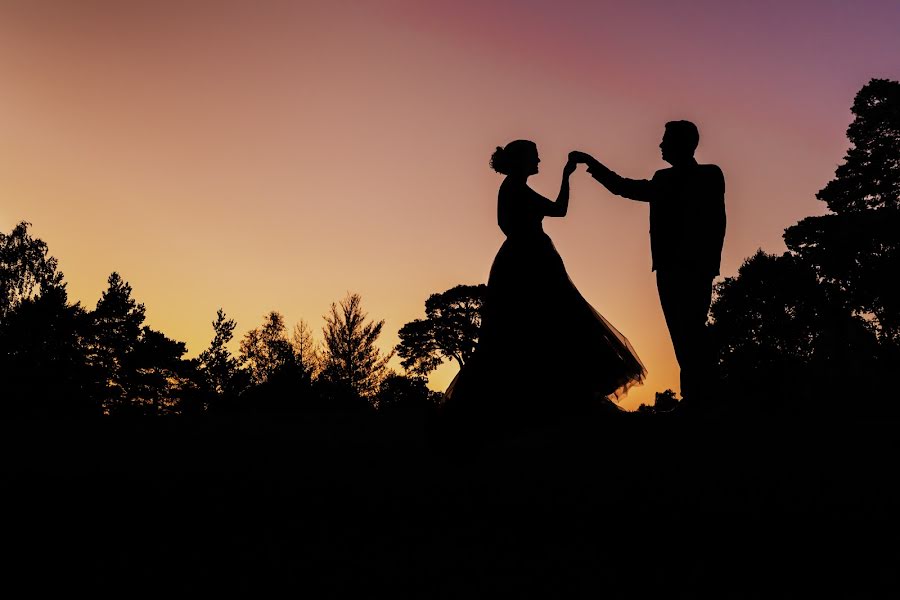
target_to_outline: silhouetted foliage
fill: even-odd
[[[712,330],[719,352],[719,364],[724,383],[732,395],[743,395],[744,402],[754,399],[765,404],[763,410],[818,411],[839,408],[822,406],[830,399],[847,401],[868,383],[867,368],[873,364],[877,349],[875,337],[866,323],[854,315],[841,300],[839,290],[820,281],[813,269],[799,258],[790,254],[775,256],[759,251],[740,267],[737,276],[727,278],[717,286],[715,299],[711,309]]]
[[[668,389],[663,392],[657,392],[655,395],[655,401],[654,406],[657,411],[669,411],[676,407],[678,401],[675,393],[672,389]]]
[[[255,412],[287,412],[317,407],[320,403],[312,389],[311,368],[307,357],[300,355],[288,335],[284,317],[275,310],[265,315],[263,325],[250,331],[242,339],[240,346],[240,362],[247,367],[238,374],[244,373],[249,387],[243,391],[239,403],[241,410]]]
[[[349,294],[338,303],[332,303],[329,313],[324,316],[325,324],[323,329],[324,343],[324,350],[322,358],[322,373],[320,378],[351,390],[361,398],[374,402],[382,381],[388,373],[387,363],[393,355],[393,351],[384,356],[375,343],[383,328],[384,321],[375,322],[371,321],[367,322],[367,314],[362,310],[361,297],[357,294]]]
[[[214,336],[209,347],[199,355],[199,361],[198,370],[208,392],[217,398],[236,394],[241,388],[239,381],[239,361],[232,355],[226,345],[233,339],[236,322],[232,319],[227,319],[222,308],[217,311],[217,318],[212,324]]]
[[[855,118],[847,130],[847,137],[852,145],[845,157],[845,162],[836,169],[835,176],[817,195],[834,214],[844,214],[884,208],[900,208],[900,102],[900,82],[886,79],[871,79],[857,94],[851,109]]]
[[[636,411],[643,414],[650,414],[665,413],[671,411],[677,407],[679,401],[674,390],[667,388],[664,392],[655,392],[655,400],[653,405],[641,404]]]
[[[321,355],[318,343],[314,339],[311,328],[305,320],[302,319],[295,325],[291,339],[291,343],[295,356],[295,360],[305,377],[310,380],[315,379],[318,375],[321,368]]]
[[[185,343],[174,341],[144,325],[146,307],[132,298],[132,287],[114,271],[108,279],[108,285],[91,314],[91,335],[89,343],[89,360],[98,370],[104,390],[99,401],[105,414],[125,416],[178,413],[179,399],[195,387],[193,379],[193,365],[181,359],[186,352]]]
[[[87,360],[83,336],[88,324],[85,312],[79,303],[70,306],[62,273],[57,270],[57,260],[50,255],[45,241],[31,237],[28,222],[19,222],[9,235],[0,232],[0,379],[2,383],[0,411],[3,416],[82,416],[100,413],[93,399],[97,394],[96,377]]]
[[[401,364],[408,372],[425,377],[447,359],[455,360],[461,368],[473,353],[478,340],[478,333],[481,323],[481,311],[487,289],[485,284],[474,285],[458,285],[442,293],[431,294],[425,303],[426,319],[417,319],[403,326],[399,331],[400,343],[396,348],[397,354],[403,359]]]
[[[851,146],[832,180],[817,194],[817,198],[827,204],[832,214],[808,217],[786,230],[784,237],[788,247],[814,268],[821,279],[838,287],[848,300],[855,313],[869,316],[884,342],[900,346],[900,291],[891,274],[900,273],[900,141],[900,82],[882,79],[873,79],[857,93],[852,109],[855,118],[847,130]]]
[[[2,385],[0,416],[28,416],[42,418],[100,416],[99,398],[101,389],[97,372],[89,363],[83,333],[89,326],[89,317],[79,304],[69,305],[64,285],[45,286],[40,296],[22,299],[0,324],[0,381]]]
[[[196,362],[182,359],[187,349],[183,342],[170,339],[162,333],[144,326],[137,344],[128,360],[131,371],[128,383],[128,396],[132,410],[139,409],[143,412],[158,415],[180,414],[185,408],[186,401],[193,400],[200,390],[196,370]],[[189,412],[197,412],[199,407],[191,406]]]
[[[310,402],[306,403],[306,407],[331,412],[365,414],[375,414],[374,397],[364,398],[352,387],[348,381],[336,379],[327,375],[327,370],[313,381]]]
[[[241,363],[246,364],[249,371],[251,383],[255,385],[263,384],[279,371],[296,367],[293,348],[287,336],[287,330],[283,316],[275,310],[264,316],[263,324],[259,327],[251,330],[246,333],[240,344],[240,351]]]
[[[47,244],[41,240],[32,237],[28,231],[30,223],[23,221],[14,227],[10,234],[0,233],[0,324],[5,319],[8,313],[16,308],[22,301],[39,295],[45,287],[64,287],[62,273],[57,270],[58,260],[50,255]]]
[[[383,380],[377,395],[377,408],[380,413],[428,413],[434,410],[441,394],[427,389],[427,380],[423,377],[411,376],[394,373],[390,373]]]
[[[270,374],[264,382],[248,387],[241,395],[237,402],[239,411],[260,414],[275,414],[294,413],[310,409],[320,409],[327,408],[321,398],[313,388],[312,382],[306,377],[297,364],[292,362],[284,365],[276,371]],[[228,408],[234,408],[229,402]]]
[[[719,348],[719,363],[727,392],[743,408],[771,411],[776,407],[793,412],[845,410],[891,412],[889,374],[900,359],[900,299],[891,275],[900,270],[900,83],[874,78],[858,92],[852,109],[856,119],[847,130],[851,146],[833,178],[817,195],[833,213],[806,218],[785,230],[784,239],[791,253],[773,257],[760,251],[745,262],[736,275],[717,285],[715,301],[711,309],[712,329]]]
[[[126,386],[130,373],[129,357],[137,346],[145,316],[145,307],[131,298],[132,288],[116,271],[108,277],[108,288],[102,294],[91,316],[92,320],[91,361],[100,371],[105,388],[101,403],[105,414],[114,414],[128,409],[129,397]]]

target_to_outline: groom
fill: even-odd
[[[682,401],[678,409],[688,413],[705,412],[711,410],[716,390],[715,354],[706,327],[707,317],[711,302],[712,282],[719,273],[726,223],[723,173],[717,165],[696,163],[694,153],[699,141],[698,129],[692,122],[681,120],[666,123],[660,147],[663,160],[671,164],[671,168],[658,170],[649,181],[623,178],[584,152],[571,152],[570,159],[587,164],[589,173],[612,193],[630,199],[649,203],[651,251],[661,305],[679,365]]]

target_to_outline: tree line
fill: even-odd
[[[237,324],[220,308],[215,317],[210,345],[194,359],[185,359],[186,345],[145,324],[145,305],[134,298],[131,285],[114,271],[93,310],[69,301],[64,277],[45,242],[30,235],[28,222],[21,222],[8,234],[0,233],[0,413],[4,416],[74,417],[107,415],[117,417],[311,409],[331,409],[364,411],[427,410],[434,406],[438,394],[428,389],[425,377],[415,373],[397,373],[387,365],[395,352],[383,353],[376,344],[385,322],[368,320],[359,294],[349,293],[325,313],[321,343],[315,339],[310,325],[302,319],[290,332],[282,314],[274,310],[264,316],[262,324],[243,335],[236,357],[229,349]]]
[[[815,196],[828,207],[827,215],[807,217],[783,231],[787,251],[779,255],[759,251],[744,261],[737,274],[718,284],[709,324],[717,344],[722,377],[733,399],[749,410],[800,414],[860,412],[897,414],[894,374],[900,365],[900,289],[895,280],[900,272],[900,82],[873,78],[857,92],[852,107],[854,118],[847,130],[850,147],[832,179]]]
[[[0,233],[0,416],[130,416],[302,410],[431,411],[441,395],[426,388],[427,376],[447,360],[463,366],[476,347],[486,285],[458,285],[425,300],[425,317],[405,324],[399,331],[400,343],[386,354],[375,345],[385,322],[369,320],[359,295],[350,293],[327,310],[319,342],[305,319],[289,329],[281,313],[272,310],[240,340],[236,357],[229,349],[237,324],[220,308],[212,325],[212,343],[195,359],[185,359],[186,346],[145,325],[145,306],[134,298],[130,284],[113,271],[93,311],[69,301],[64,278],[46,243],[30,235],[28,222],[21,222],[8,234]],[[816,196],[828,206],[828,215],[808,217],[784,230],[787,251],[779,255],[759,251],[744,261],[737,274],[717,284],[708,322],[718,350],[723,400],[744,411],[786,414],[851,411],[899,412],[891,400],[893,374],[900,365],[900,290],[893,279],[900,273],[900,82],[873,78],[857,93],[852,108],[854,119],[846,132],[851,145],[835,176]],[[639,407],[643,414],[670,408],[678,399],[672,390],[656,393],[656,405]],[[396,372],[387,363],[399,355],[403,372]]]

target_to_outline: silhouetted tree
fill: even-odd
[[[178,402],[183,392],[193,387],[192,365],[181,359],[186,351],[185,343],[172,340],[144,325],[146,308],[132,297],[132,288],[116,271],[108,277],[108,287],[102,294],[95,309],[91,313],[91,338],[89,344],[89,360],[99,370],[104,390],[101,401],[104,413],[114,415],[170,414],[178,412]]]
[[[100,396],[99,377],[88,361],[83,333],[89,329],[89,319],[81,304],[69,305],[64,284],[45,285],[39,296],[22,299],[0,324],[0,416],[28,416],[46,418],[96,416],[100,415]]]
[[[246,364],[250,387],[241,394],[240,410],[260,413],[280,413],[308,408],[319,408],[319,403],[312,393],[310,376],[301,362],[289,337],[283,316],[275,310],[265,316],[263,325],[247,333],[240,344],[241,362]]]
[[[293,349],[287,335],[287,330],[283,316],[275,310],[264,316],[263,326],[250,330],[240,342],[240,352],[241,362],[246,364],[249,370],[251,383],[255,385],[263,384],[280,371],[286,369],[293,369],[295,365],[295,357]]]
[[[181,414],[185,408],[184,403],[187,398],[193,398],[199,389],[195,362],[183,359],[187,346],[182,342],[171,339],[159,332],[144,325],[134,350],[128,358],[129,369],[126,389],[129,405],[133,411],[138,408],[144,414],[165,415]]]
[[[90,347],[92,364],[99,368],[102,375],[105,392],[101,402],[105,415],[128,410],[128,392],[126,388],[129,377],[129,358],[137,346],[145,316],[145,307],[132,298],[132,288],[116,271],[108,277],[108,288],[103,292],[94,310],[91,314],[93,334]]]
[[[214,336],[209,347],[200,354],[198,369],[208,391],[215,397],[220,398],[226,395],[236,393],[239,364],[238,360],[233,356],[226,345],[233,339],[236,322],[232,319],[227,319],[224,310],[219,308],[216,319],[212,324]]]
[[[873,79],[857,93],[852,109],[855,118],[847,130],[851,146],[832,179],[816,196],[828,205],[831,214],[807,217],[785,231],[784,239],[788,247],[814,268],[821,279],[837,287],[847,298],[853,311],[871,318],[884,342],[900,346],[900,290],[891,274],[900,273],[900,141],[900,82],[883,79]]]
[[[674,409],[678,405],[678,401],[675,391],[667,388],[664,392],[655,392],[655,400],[653,405],[641,404],[636,411],[643,414],[650,414],[665,413]]]
[[[97,391],[91,384],[92,377],[86,358],[82,336],[86,326],[84,309],[78,304],[69,305],[62,273],[57,270],[57,260],[49,254],[47,243],[31,236],[28,231],[30,224],[23,221],[16,225],[10,234],[0,233],[0,397],[2,401],[0,411],[4,415],[78,416],[91,413],[92,405],[91,395]]]
[[[387,363],[393,355],[393,351],[383,356],[380,350],[375,343],[383,328],[384,321],[374,322],[366,322],[368,315],[362,311],[361,298],[358,294],[349,294],[338,303],[332,303],[329,313],[324,315],[325,325],[323,329],[324,343],[322,378],[332,383],[344,386],[362,398],[373,403],[382,381],[388,373]]]
[[[28,231],[30,223],[23,221],[14,227],[10,234],[0,233],[0,324],[5,319],[8,313],[26,299],[38,296],[45,287],[63,287],[63,274],[57,270],[58,263],[56,258],[50,256],[47,244],[43,241],[32,237]]]
[[[295,325],[291,340],[296,362],[305,377],[310,380],[314,379],[318,375],[321,365],[321,357],[319,347],[314,338],[310,327],[306,321],[302,319]]]
[[[759,251],[741,266],[736,277],[729,277],[716,286],[716,295],[711,310],[711,330],[719,350],[719,363],[723,379],[730,394],[744,395],[739,401],[757,401],[769,404],[763,410],[781,408],[819,411],[827,409],[822,404],[829,400],[839,401],[855,395],[868,380],[867,369],[876,353],[876,340],[866,323],[853,315],[841,299],[840,291],[818,279],[814,270],[797,257],[787,253],[779,257]]]
[[[675,391],[671,389],[667,389],[662,392],[656,392],[654,406],[657,412],[662,412],[669,411],[675,408],[678,402]]]
[[[435,410],[437,401],[441,394],[432,391],[427,388],[427,381],[424,377],[410,376],[397,373],[389,373],[382,382],[376,398],[379,413],[415,413],[424,414]]]
[[[408,372],[425,377],[447,359],[456,360],[461,369],[471,355],[478,341],[478,333],[481,322],[481,311],[487,288],[485,284],[475,285],[458,285],[442,293],[431,294],[425,303],[426,318],[415,320],[403,326],[399,331],[400,343],[396,348],[397,354],[403,359],[401,363]]]

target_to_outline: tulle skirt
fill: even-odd
[[[478,344],[474,354],[453,380],[443,396],[442,414],[464,418],[531,416],[538,419],[549,416],[575,412],[601,399],[619,400],[631,386],[644,382],[646,370],[626,338],[589,304],[569,278],[561,258],[549,237],[542,233],[509,237],[502,245],[491,267]]]

